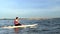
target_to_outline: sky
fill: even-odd
[[[40,17],[47,18],[45,17],[49,18],[53,18],[58,17],[56,18],[60,17],[60,0],[0,0],[0,18],[9,18],[7,17],[13,18],[18,17],[16,16],[23,18],[21,17],[26,17],[24,18],[29,17]]]

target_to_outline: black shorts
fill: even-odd
[[[20,26],[22,24],[19,23],[17,24],[14,25],[16,26]]]

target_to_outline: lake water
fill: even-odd
[[[0,34],[60,34],[60,19],[48,19],[44,20],[20,20],[20,23],[23,24],[33,24],[37,23],[39,25],[35,27],[38,27],[36,28],[22,28],[24,29],[19,28],[11,29],[7,29],[1,28],[3,26],[10,26],[14,25],[13,22],[13,20],[0,20],[0,28]]]

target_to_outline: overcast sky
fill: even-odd
[[[0,0],[0,18],[4,17],[9,18],[7,17],[15,18],[16,16],[21,17],[44,17],[42,18],[48,17],[49,18],[60,17],[60,0]]]

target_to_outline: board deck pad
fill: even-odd
[[[15,26],[5,26],[1,28],[25,28],[30,27],[28,28],[33,28],[37,25],[39,24],[30,24],[32,25],[27,25]]]

